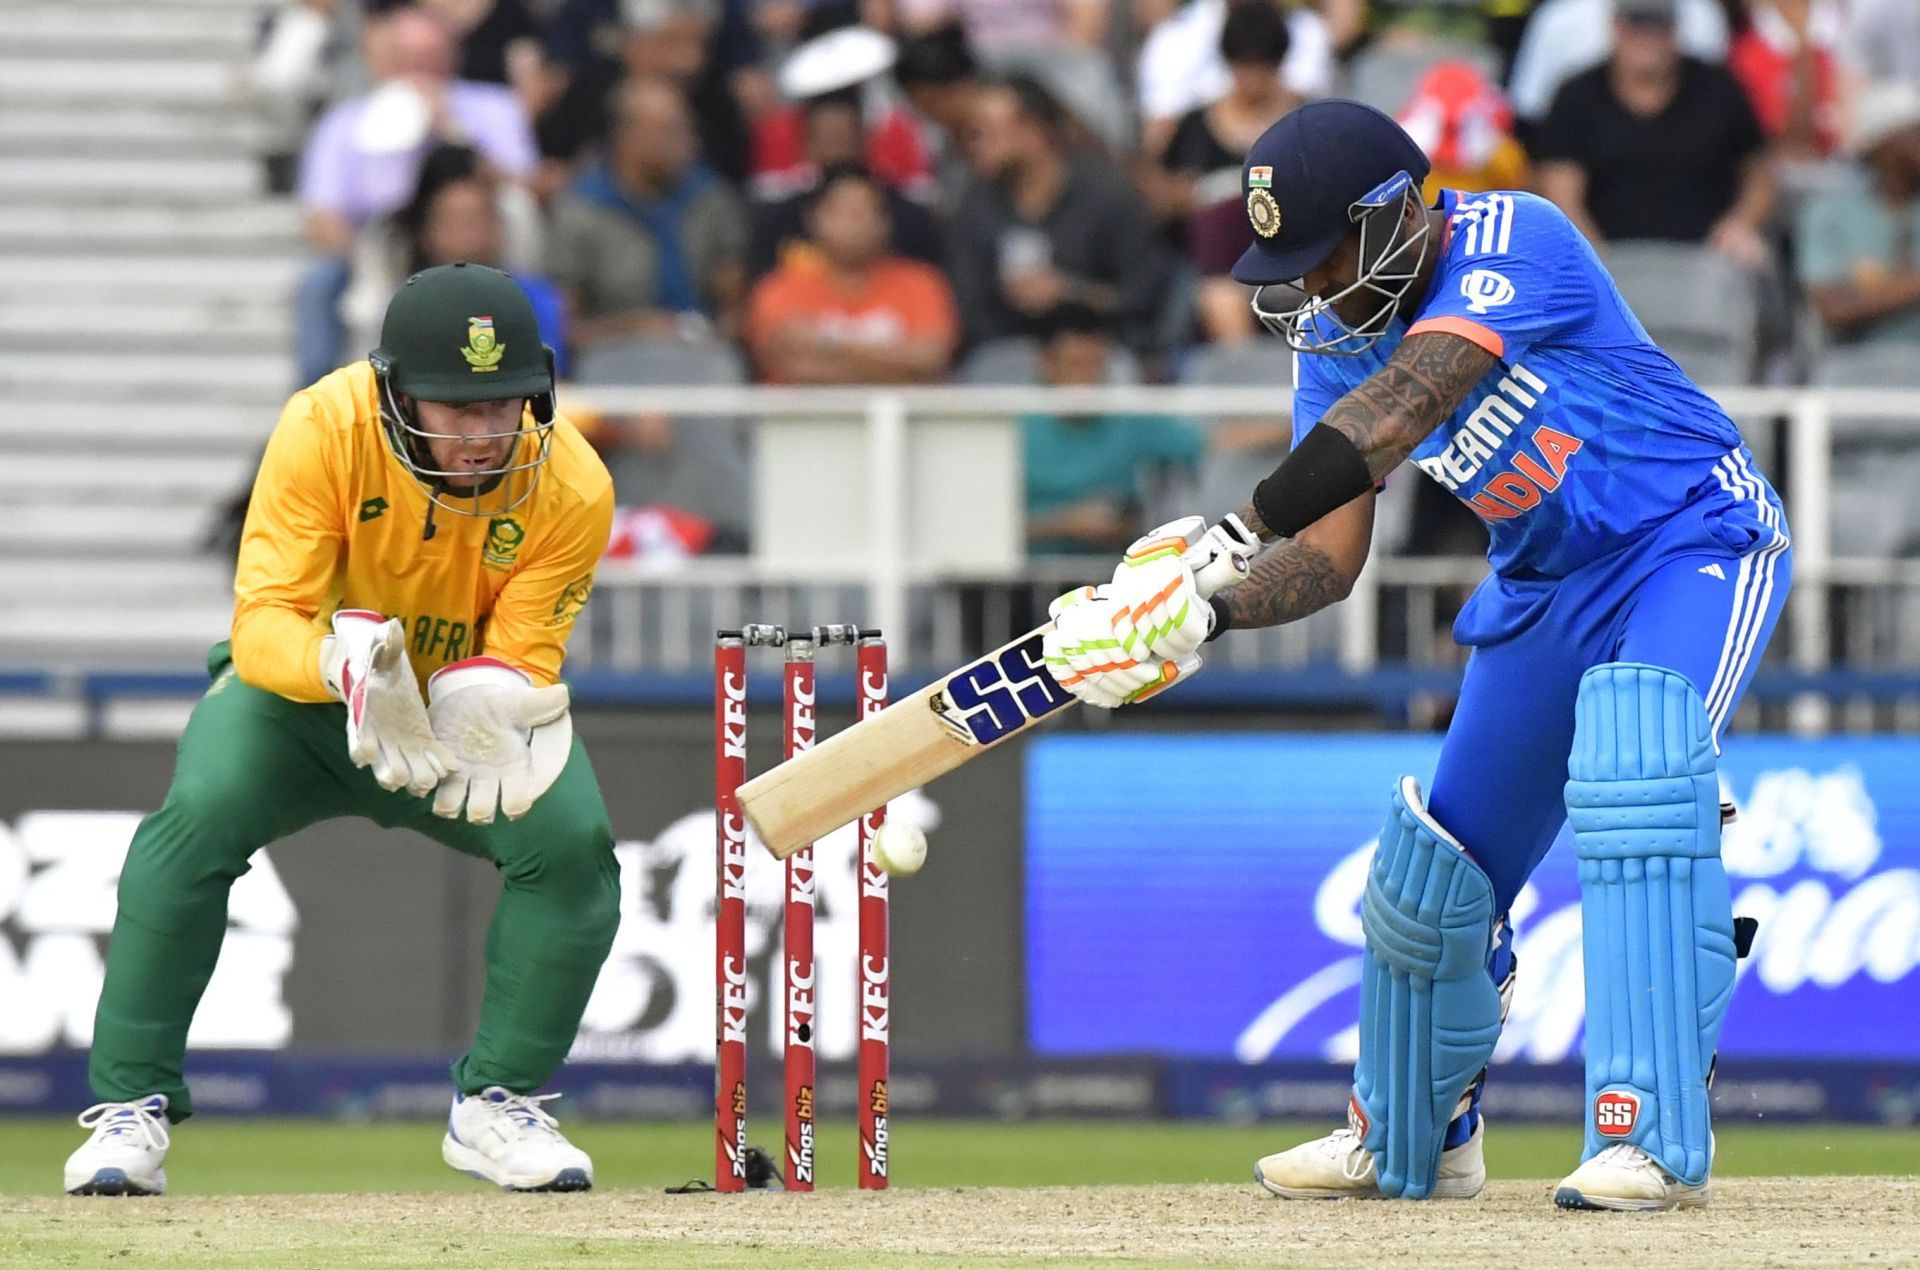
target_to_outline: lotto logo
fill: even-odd
[[[1636,1126],[1641,1104],[1638,1096],[1622,1091],[1606,1091],[1596,1098],[1594,1108],[1594,1121],[1597,1132],[1603,1137],[1624,1138],[1632,1134]]]

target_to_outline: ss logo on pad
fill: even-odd
[[[1640,1109],[1640,1099],[1634,1094],[1616,1090],[1604,1092],[1596,1097],[1594,1107],[1594,1123],[1597,1131],[1602,1137],[1623,1138],[1631,1135],[1636,1125]]]

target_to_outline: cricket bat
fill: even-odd
[[[1051,622],[1020,637],[743,784],[737,796],[745,816],[773,857],[783,859],[848,823],[1061,713],[1078,700],[1056,682],[1043,663],[1042,644]],[[1208,551],[1211,558],[1197,568],[1194,581],[1203,597],[1244,580],[1249,566],[1246,556],[1203,543],[1193,551]]]

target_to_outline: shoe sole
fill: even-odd
[[[1375,1187],[1365,1190],[1340,1190],[1284,1187],[1268,1181],[1256,1163],[1253,1173],[1255,1182],[1269,1194],[1282,1199],[1314,1201],[1360,1200],[1367,1201],[1388,1199]],[[1484,1178],[1465,1189],[1466,1184],[1454,1179],[1445,1179],[1437,1182],[1434,1192],[1429,1198],[1443,1200],[1466,1200],[1477,1198],[1484,1186]]]
[[[1557,1207],[1568,1210],[1624,1212],[1656,1212],[1705,1207],[1710,1204],[1710,1192],[1705,1189],[1690,1191],[1672,1199],[1650,1199],[1588,1195],[1575,1188],[1563,1186],[1554,1191],[1553,1202]]]
[[[588,1170],[567,1167],[548,1179],[523,1182],[506,1179],[491,1171],[489,1162],[477,1152],[449,1137],[443,1140],[443,1160],[455,1170],[508,1191],[519,1193],[565,1193],[590,1191],[594,1180]]]
[[[135,1182],[122,1169],[106,1168],[98,1171],[89,1179],[77,1186],[67,1188],[67,1194],[78,1196],[125,1197],[144,1197],[157,1196],[164,1193],[164,1179],[153,1185]]]

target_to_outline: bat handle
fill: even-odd
[[[1188,562],[1193,569],[1196,588],[1203,598],[1211,598],[1215,593],[1244,581],[1249,573],[1253,546],[1226,541],[1231,532],[1224,526],[1215,526],[1188,553]]]

